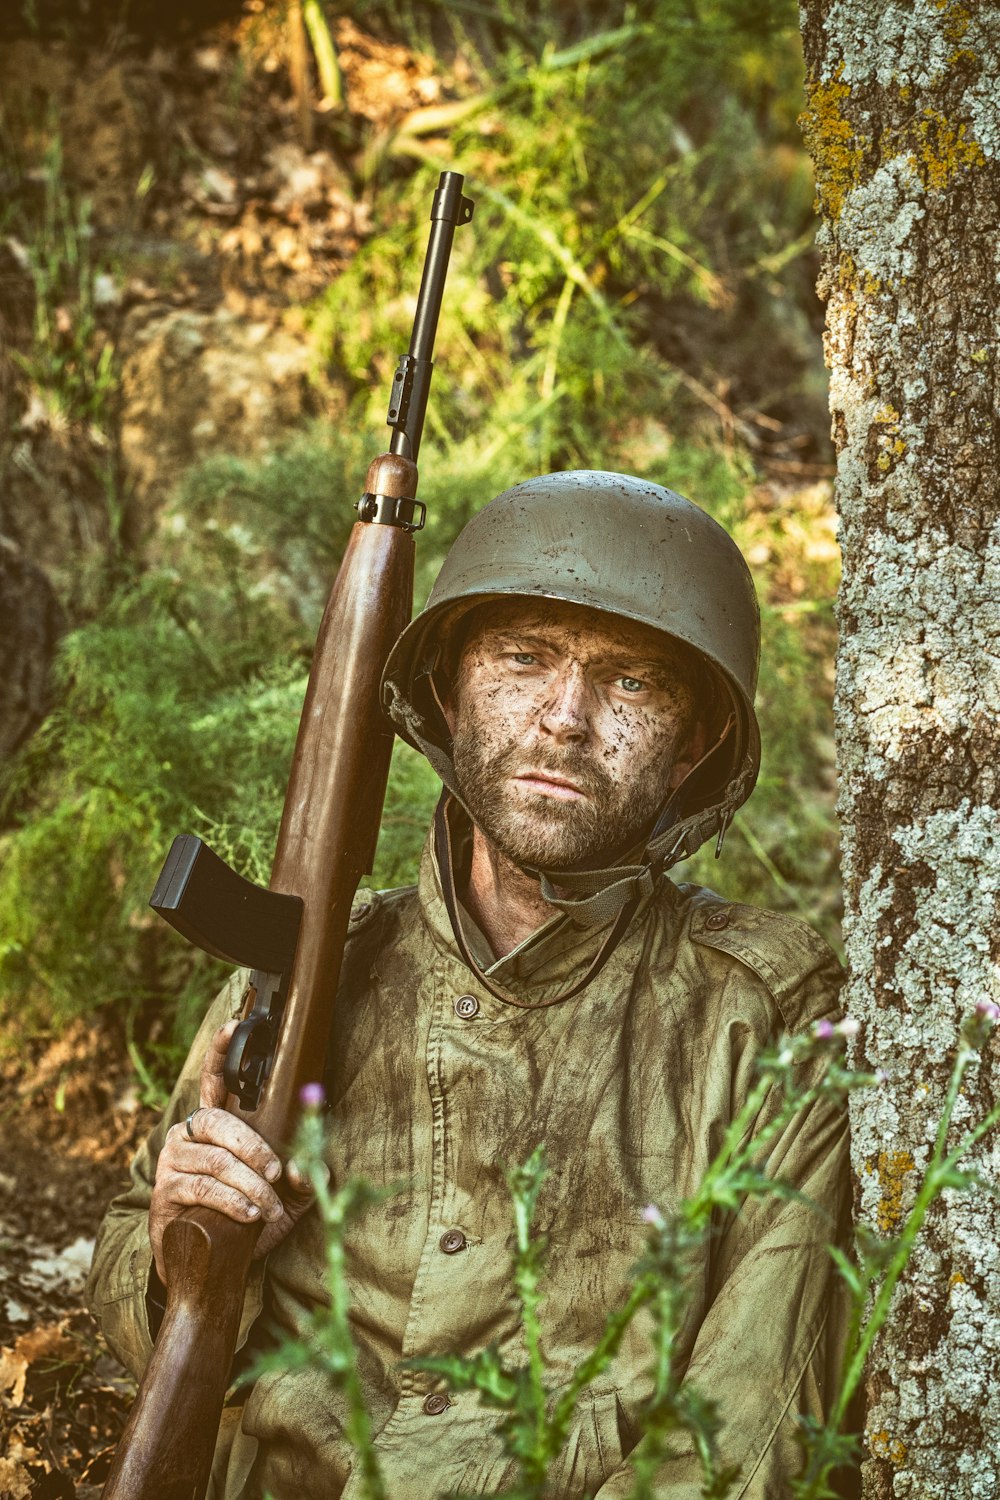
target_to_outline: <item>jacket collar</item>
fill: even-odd
[[[482,931],[463,905],[460,914],[468,948],[483,974],[497,984],[521,992],[564,988],[587,970],[614,921],[614,915],[588,914],[589,920],[558,910],[505,956],[496,959]],[[431,829],[423,849],[417,890],[422,914],[438,949],[462,962],[444,897],[443,884]],[[457,803],[450,804],[453,858],[458,869],[467,866],[471,846],[472,826],[467,814]],[[651,889],[638,901],[632,925],[643,920],[656,893]],[[677,891],[665,878],[657,884],[670,895],[671,906]]]

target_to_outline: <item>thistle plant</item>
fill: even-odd
[[[387,1194],[358,1178],[351,1178],[334,1192],[324,1158],[323,1089],[318,1083],[308,1084],[301,1090],[302,1115],[296,1141],[295,1159],[311,1184],[324,1229],[328,1303],[318,1309],[305,1336],[287,1340],[258,1359],[243,1378],[249,1384],[268,1371],[310,1368],[321,1370],[346,1398],[345,1434],[357,1456],[360,1500],[386,1500],[386,1491],[374,1447],[371,1422],[365,1403],[358,1370],[356,1350],[349,1324],[350,1301],[346,1271],[345,1230],[350,1221]]]
[[[634,1477],[629,1500],[654,1500],[658,1469],[686,1445],[699,1457],[704,1500],[725,1500],[740,1475],[719,1453],[724,1413],[682,1373],[677,1344],[690,1293],[691,1276],[718,1216],[737,1213],[750,1198],[803,1198],[798,1189],[767,1172],[769,1149],[797,1114],[820,1099],[841,1100],[851,1091],[883,1080],[845,1067],[842,1044],[858,1030],[851,1019],[835,1023],[822,1020],[801,1036],[783,1039],[759,1057],[756,1081],[695,1192],[670,1211],[652,1203],[642,1210],[648,1238],[625,1302],[610,1312],[595,1346],[562,1386],[547,1380],[540,1311],[544,1296],[546,1241],[533,1228],[547,1173],[543,1145],[507,1173],[515,1218],[512,1280],[520,1311],[526,1361],[511,1365],[495,1343],[471,1355],[448,1354],[411,1361],[408,1366],[444,1377],[451,1391],[476,1391],[483,1406],[501,1414],[496,1428],[518,1474],[507,1500],[542,1500],[552,1464],[565,1446],[581,1396],[613,1359],[631,1322],[646,1307],[652,1324],[649,1394],[639,1415],[640,1438],[629,1458]],[[943,1190],[974,1186],[980,1178],[958,1164],[1000,1121],[1000,1103],[948,1151],[947,1140],[963,1079],[1000,1015],[1000,1007],[983,1001],[963,1025],[931,1159],[901,1233],[890,1241],[859,1229],[854,1260],[837,1245],[829,1250],[850,1294],[851,1318],[840,1384],[825,1422],[802,1420],[803,1468],[789,1486],[794,1500],[836,1500],[831,1484],[835,1470],[857,1461],[857,1438],[843,1432],[850,1404],[930,1206]],[[319,1310],[306,1333],[262,1357],[246,1377],[250,1381],[265,1370],[311,1367],[322,1370],[347,1399],[345,1434],[357,1453],[361,1500],[384,1500],[385,1493],[362,1391],[350,1327],[344,1241],[348,1221],[386,1193],[354,1178],[333,1192],[324,1160],[320,1085],[309,1085],[303,1093],[304,1110],[295,1155],[312,1183],[325,1230],[329,1303]],[[754,1131],[766,1107],[771,1113]]]
[[[894,1237],[879,1237],[859,1225],[855,1235],[856,1262],[834,1246],[829,1250],[850,1293],[850,1323],[838,1391],[825,1424],[802,1421],[806,1458],[802,1473],[792,1484],[793,1500],[837,1500],[837,1492],[829,1485],[834,1469],[857,1459],[857,1438],[842,1431],[851,1401],[863,1378],[866,1360],[890,1312],[893,1295],[933,1201],[946,1189],[964,1190],[983,1183],[977,1172],[959,1168],[959,1164],[1000,1121],[1000,1104],[995,1105],[976,1126],[965,1132],[949,1152],[947,1145],[954,1113],[966,1072],[978,1061],[980,1052],[1000,1016],[1000,1006],[983,999],[963,1022],[930,1160],[900,1233]]]
[[[702,1468],[703,1494],[710,1500],[722,1500],[735,1482],[738,1471],[720,1462],[718,1447],[721,1418],[715,1404],[682,1378],[676,1357],[677,1339],[689,1295],[689,1275],[719,1213],[736,1213],[748,1197],[800,1196],[793,1187],[767,1174],[765,1163],[769,1148],[796,1114],[822,1095],[837,1098],[871,1079],[845,1069],[840,1056],[844,1037],[853,1033],[853,1022],[820,1023],[809,1033],[783,1041],[760,1056],[756,1083],[728,1127],[720,1149],[694,1194],[669,1213],[652,1204],[643,1210],[649,1238],[625,1304],[610,1313],[596,1345],[562,1388],[546,1384],[538,1309],[542,1300],[543,1242],[531,1235],[532,1224],[545,1173],[543,1148],[538,1146],[526,1163],[508,1173],[516,1226],[512,1281],[520,1305],[527,1364],[509,1367],[493,1344],[471,1356],[445,1355],[411,1362],[415,1367],[444,1376],[452,1390],[476,1390],[482,1405],[504,1412],[498,1427],[506,1452],[518,1465],[518,1478],[509,1500],[542,1500],[549,1467],[565,1444],[580,1396],[609,1364],[639,1309],[649,1307],[653,1325],[652,1392],[640,1417],[642,1437],[631,1458],[635,1476],[631,1500],[653,1500],[656,1469],[676,1451],[672,1440],[685,1434],[693,1443]],[[766,1123],[753,1134],[751,1129],[772,1093],[780,1100]],[[819,1055],[822,1069],[803,1085],[799,1064]]]

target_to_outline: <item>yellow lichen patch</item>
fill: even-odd
[[[880,453],[876,461],[878,470],[884,474],[891,471],[900,458],[906,451],[907,444],[896,437],[885,450]]]
[[[879,1231],[884,1235],[892,1234],[903,1218],[903,1199],[905,1179],[915,1168],[914,1159],[908,1151],[882,1151],[874,1162],[866,1163],[865,1170],[870,1175],[876,1172],[882,1192],[876,1212],[876,1220]]]
[[[966,1284],[966,1279],[961,1272],[954,1272],[949,1279],[949,1285],[953,1287]]]
[[[886,1459],[896,1467],[901,1467],[906,1458],[907,1450],[906,1446],[900,1439],[891,1437],[887,1431],[882,1430],[869,1435],[869,1446],[872,1453],[875,1457]]]
[[[880,474],[885,475],[892,471],[907,449],[907,444],[899,435],[900,412],[891,404],[887,403],[877,408],[873,420],[874,424],[873,439],[879,450],[874,464]]]
[[[961,171],[985,164],[985,155],[979,143],[968,134],[968,123],[962,122],[955,126],[939,110],[925,109],[914,127],[915,149],[909,160],[929,189],[943,189]]]
[[[817,185],[817,206],[833,221],[839,217],[846,197],[858,181],[865,143],[843,111],[842,105],[850,96],[850,86],[841,81],[842,64],[832,79],[808,81],[806,85],[807,106],[798,119],[814,165]]]
[[[837,270],[838,281],[842,292],[853,294],[857,288],[857,272],[854,259],[849,253],[843,252],[838,259]]]
[[[946,39],[953,43],[961,42],[969,27],[971,20],[971,8],[961,0],[956,3],[950,4],[938,8],[944,9],[946,13],[943,22],[943,31]]]
[[[850,254],[842,252],[837,263],[837,289],[840,294],[840,301],[856,311],[857,297],[859,290],[867,297],[873,297],[883,290],[884,283],[869,271],[858,272],[854,259]]]
[[[973,351],[970,356],[972,361],[978,364],[984,363],[988,360],[989,352],[984,346]]]

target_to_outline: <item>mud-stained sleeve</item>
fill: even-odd
[[[170,1126],[185,1118],[198,1105],[200,1069],[207,1046],[216,1029],[239,1012],[247,971],[237,971],[223,988],[207,1012],[178,1079],[164,1115],[137,1152],[130,1166],[130,1187],[112,1201],[99,1230],[87,1290],[89,1305],[115,1355],[137,1379],[145,1368],[153,1348],[146,1302],[152,1268],[152,1254],[148,1232],[148,1211],[159,1153]],[[262,1307],[263,1262],[253,1265],[248,1283],[237,1347],[242,1347]]]
[[[784,1500],[804,1458],[797,1438],[799,1414],[823,1419],[831,1403],[846,1331],[846,1303],[826,1247],[846,1241],[849,1224],[849,1168],[847,1108],[822,1096],[792,1119],[769,1148],[766,1171],[794,1185],[805,1198],[764,1197],[747,1199],[738,1214],[728,1216],[711,1242],[711,1301],[697,1335],[685,1378],[716,1404],[723,1424],[719,1439],[720,1462],[738,1467],[740,1476],[730,1493],[733,1500]],[[700,1464],[689,1442],[676,1442],[674,1456],[658,1470],[653,1488],[658,1500],[699,1500],[703,1479]],[[801,1022],[834,1012],[838,974],[832,966],[807,976],[799,1014]],[[630,1495],[635,1475],[628,1462],[612,1474],[598,1492],[599,1500]],[[761,1128],[781,1102],[776,1096],[764,1104],[755,1129]],[[799,1065],[809,1075],[820,1065],[814,1060]]]

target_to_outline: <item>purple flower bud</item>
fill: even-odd
[[[302,1086],[299,1095],[300,1102],[305,1109],[321,1109],[326,1100],[325,1090],[320,1082],[309,1082]]]
[[[889,1073],[884,1068],[877,1068],[874,1074],[874,1080],[877,1085],[881,1085],[889,1081]]]
[[[814,1038],[818,1040],[828,1040],[834,1036],[835,1030],[833,1023],[827,1019],[816,1021],[812,1029]]]
[[[642,1218],[645,1223],[660,1230],[665,1227],[665,1222],[659,1208],[654,1204],[647,1204],[642,1211]]]
[[[994,1022],[1000,1019],[1000,1006],[991,1001],[983,999],[977,1002],[975,1009],[975,1013],[979,1016],[992,1022]]]

